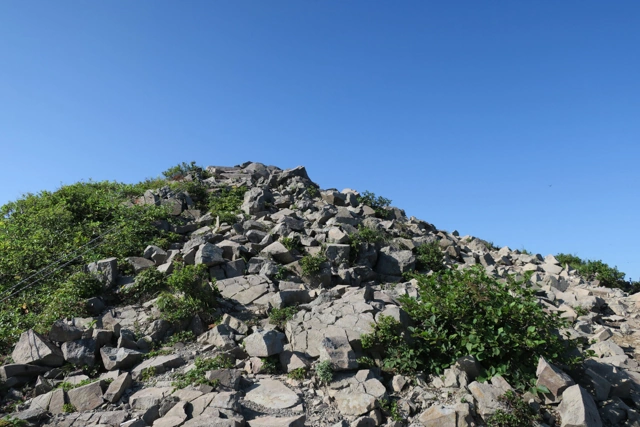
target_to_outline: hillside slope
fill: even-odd
[[[390,205],[390,201],[368,192],[321,190],[302,167],[286,170],[251,162],[233,167],[199,167],[192,162],[165,171],[165,177],[133,185],[113,183],[79,183],[53,192],[29,196],[3,207],[0,234],[0,345],[7,357],[0,369],[2,408],[14,418],[6,424],[71,426],[315,426],[420,425],[424,426],[637,425],[640,400],[640,368],[635,360],[638,294],[628,295],[623,276],[609,288],[600,285],[598,273],[587,275],[550,255],[545,257],[494,247],[482,239],[445,232]]]

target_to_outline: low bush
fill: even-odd
[[[508,391],[497,399],[504,405],[506,409],[499,409],[492,415],[487,418],[487,427],[531,427],[537,425],[536,421],[540,421],[540,417],[525,401],[520,398],[512,391]]]
[[[202,384],[211,386],[215,388],[217,386],[217,382],[207,380],[205,375],[207,371],[210,371],[220,369],[228,369],[233,367],[233,363],[227,358],[220,356],[206,359],[196,358],[195,363],[195,368],[183,373],[174,374],[174,381],[172,382],[172,386],[177,389],[181,389],[191,385],[197,386]]]
[[[303,276],[312,276],[316,275],[320,272],[322,264],[328,260],[323,254],[318,254],[316,255],[306,255],[300,259],[299,263],[302,270]]]
[[[391,204],[391,200],[380,196],[376,196],[373,192],[365,191],[357,197],[358,203],[366,205],[372,208],[375,212],[376,217],[383,219],[387,219],[389,212],[386,208]]]
[[[231,224],[235,224],[238,220],[237,216],[241,213],[240,209],[244,199],[244,195],[248,189],[244,186],[234,187],[222,188],[216,193],[212,193],[209,197],[209,203],[208,207],[214,218],[219,217],[221,223],[225,222]]]
[[[463,271],[447,270],[429,276],[414,274],[418,282],[418,298],[412,298],[405,295],[400,298],[402,306],[413,322],[413,326],[405,328],[392,317],[381,316],[372,333],[362,336],[363,348],[375,349],[383,354],[383,369],[394,372],[411,373],[418,371],[440,374],[460,357],[472,355],[486,368],[487,379],[499,373],[514,386],[523,389],[528,388],[535,375],[538,359],[541,355],[551,362],[570,365],[578,360],[568,357],[568,350],[576,347],[574,341],[564,341],[557,331],[568,323],[555,313],[546,313],[538,303],[533,290],[524,280],[518,281],[511,276],[505,283],[489,276],[479,265]]]
[[[392,237],[385,231],[372,228],[361,225],[358,226],[358,231],[349,235],[350,241],[350,260],[354,263],[357,258],[363,244],[383,244],[389,241]]]
[[[420,271],[430,271],[437,272],[445,270],[446,266],[444,263],[444,254],[437,241],[434,241],[429,243],[418,246],[415,250],[416,256],[416,269]]]
[[[316,366],[315,369],[316,376],[321,383],[326,384],[330,383],[332,381],[334,373],[332,365],[329,360],[319,362]]]
[[[269,322],[274,325],[282,329],[287,321],[291,320],[298,311],[298,307],[292,306],[291,307],[277,308],[273,308],[269,314]]]
[[[563,265],[568,265],[577,271],[580,276],[589,281],[598,280],[602,286],[621,289],[627,292],[634,293],[640,291],[640,282],[635,282],[625,279],[626,273],[618,271],[617,267],[611,267],[600,260],[583,260],[575,255],[561,253],[556,255],[556,259]]]

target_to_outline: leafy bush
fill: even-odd
[[[537,425],[535,422],[541,419],[526,402],[520,398],[512,391],[508,391],[497,399],[506,406],[507,410],[499,409],[487,419],[487,427],[525,427]]]
[[[280,308],[273,308],[269,314],[269,322],[272,324],[277,326],[282,329],[287,321],[291,320],[298,311],[297,307],[292,306],[279,309]]]
[[[244,185],[239,187],[229,187],[220,189],[219,193],[214,193],[209,196],[209,205],[208,207],[214,217],[219,216],[221,224],[223,222],[231,224],[237,222],[237,215],[241,213],[240,207],[242,205],[247,188]]]
[[[295,237],[284,237],[280,238],[280,241],[287,250],[292,251],[302,252],[304,250],[304,246],[302,245],[298,236],[293,236]]]
[[[413,276],[418,280],[418,299],[405,296],[400,298],[402,306],[414,324],[405,331],[400,323],[389,317],[382,316],[372,333],[362,337],[363,348],[376,348],[384,354],[383,368],[387,370],[408,373],[420,370],[439,374],[461,357],[472,354],[487,370],[487,379],[499,373],[516,387],[524,389],[534,377],[539,355],[554,363],[567,364],[576,361],[569,358],[567,350],[576,346],[572,341],[564,341],[557,332],[557,328],[567,326],[567,322],[555,313],[546,313],[538,303],[533,290],[525,281],[516,281],[512,276],[504,283],[489,276],[479,265],[463,271],[446,270],[430,276],[420,275]]]
[[[196,337],[192,331],[186,330],[188,331],[181,331],[172,335],[165,340],[165,345],[172,346],[178,343],[185,343],[195,341]]]
[[[16,418],[10,417],[12,416],[8,416],[5,418],[0,419],[0,427],[25,427],[29,425],[26,421]]]
[[[416,264],[417,270],[424,271],[422,270],[438,272],[445,270],[446,266],[443,261],[444,255],[437,241],[435,241],[418,246],[415,250],[416,254]]]
[[[275,375],[280,373],[280,367],[279,356],[275,355],[269,357],[261,358],[262,364],[261,373],[266,374]]]
[[[371,244],[382,244],[388,242],[391,237],[385,231],[372,228],[361,225],[358,226],[358,231],[349,235],[350,241],[350,248],[351,246],[350,254],[351,262],[356,260],[361,249],[362,244],[366,243]]]
[[[324,361],[320,362],[316,365],[315,369],[316,373],[316,377],[320,380],[321,383],[327,384],[331,382],[333,378],[334,373],[332,365],[328,359]]]
[[[389,211],[385,208],[391,204],[391,200],[383,197],[378,197],[373,193],[365,190],[362,194],[357,197],[358,203],[362,204],[367,205],[372,208],[375,212],[375,216],[382,219],[386,219],[389,215]]]
[[[125,289],[123,292],[124,299],[134,302],[146,301],[155,297],[161,290],[167,286],[167,281],[165,275],[161,272],[154,268],[149,268],[139,273],[135,278],[134,285]]]
[[[0,306],[0,352],[4,353],[10,350],[22,331],[36,326],[43,330],[49,327],[48,323],[63,315],[83,316],[80,293],[89,297],[86,292],[75,291],[73,282],[79,280],[84,264],[104,258],[115,256],[121,260],[125,257],[140,254],[147,245],[168,235],[154,226],[153,221],[169,217],[166,209],[158,206],[127,206],[124,202],[141,190],[130,185],[105,181],[99,182],[78,183],[62,187],[54,192],[45,191],[36,195],[29,194],[0,208],[0,296],[8,295],[13,286],[21,282],[32,286],[24,289]],[[33,274],[47,267],[52,267],[39,276]]]
[[[305,379],[307,375],[307,371],[306,369],[301,367],[293,370],[287,374],[287,377],[291,379],[301,381]]]
[[[70,403],[65,403],[63,406],[62,411],[63,409],[63,413],[71,413],[76,412],[76,410],[75,406]]]
[[[400,409],[398,406],[397,401],[393,400],[386,399],[378,400],[378,404],[385,415],[393,421],[399,422],[405,420],[401,413]]]
[[[618,270],[617,267],[611,267],[600,260],[584,260],[574,255],[561,253],[556,255],[556,259],[563,265],[567,264],[578,272],[578,274],[588,281],[599,280],[601,285],[610,288],[618,288],[634,294],[640,290],[640,282],[634,282],[625,280],[626,274]]]
[[[176,180],[186,177],[189,173],[194,172],[201,174],[203,173],[203,169],[201,167],[197,166],[195,160],[189,163],[183,162],[166,170],[162,174],[168,179]]]
[[[322,264],[328,260],[323,254],[318,254],[316,255],[306,255],[300,259],[299,263],[302,270],[303,276],[312,276],[316,275],[320,272]]]
[[[232,368],[234,364],[228,359],[221,356],[215,356],[217,357],[206,359],[196,358],[195,363],[195,368],[187,372],[174,374],[174,380],[171,385],[177,389],[181,389],[191,385],[209,385],[215,388],[217,385],[217,381],[210,381],[206,379],[205,375],[207,371]]]

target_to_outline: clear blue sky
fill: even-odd
[[[203,165],[234,165],[250,160],[287,168],[305,164],[312,178],[323,188],[370,190],[441,229],[474,235],[513,248],[523,248],[543,254],[567,252],[613,264],[636,280],[640,277],[639,180],[640,176],[640,2],[636,1],[357,1],[353,0],[239,1],[0,1],[0,183],[0,205],[24,194],[88,179],[138,182],[180,162],[194,160]]]

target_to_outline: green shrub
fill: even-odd
[[[0,291],[3,295],[20,282],[31,285],[0,305],[0,354],[10,350],[22,331],[35,327],[46,331],[52,321],[64,316],[84,316],[80,293],[90,297],[86,292],[88,282],[80,276],[85,264],[104,258],[115,256],[121,260],[125,257],[139,255],[149,243],[168,235],[153,225],[153,221],[168,218],[167,209],[157,206],[129,206],[125,204],[134,193],[139,193],[140,189],[130,185],[105,181],[99,182],[78,183],[62,187],[54,192],[45,191],[38,194],[27,194],[20,199],[0,207]],[[86,282],[80,284],[82,291],[74,291],[78,280]],[[46,267],[52,267],[43,274],[31,276]],[[96,286],[93,290],[100,293],[100,288]]]
[[[306,255],[300,259],[299,263],[302,270],[303,276],[312,276],[316,275],[320,272],[322,264],[326,262],[327,258],[321,254],[315,255]]]
[[[280,241],[287,250],[292,251],[302,252],[304,250],[304,246],[302,245],[298,236],[293,236],[295,237],[284,237],[280,238]]]
[[[393,401],[388,399],[378,399],[378,404],[383,413],[392,420],[398,422],[403,421],[404,419],[398,406],[397,401]]]
[[[372,208],[375,212],[376,217],[384,219],[388,218],[389,212],[386,208],[391,204],[391,200],[383,197],[378,197],[373,193],[365,190],[362,194],[357,197],[358,203],[362,204],[367,205]]]
[[[261,358],[262,364],[261,373],[266,374],[275,375],[280,373],[280,367],[279,356],[275,355],[265,358]]]
[[[576,361],[568,356],[567,350],[575,347],[574,341],[564,341],[557,332],[557,328],[567,326],[567,322],[555,313],[546,313],[538,303],[533,290],[525,281],[516,281],[512,276],[504,283],[489,276],[479,265],[463,271],[447,270],[429,276],[419,275],[414,276],[418,281],[418,299],[405,296],[400,298],[402,306],[414,324],[406,330],[393,318],[381,316],[372,333],[362,336],[363,348],[376,348],[384,354],[383,369],[405,373],[423,370],[431,373],[440,374],[460,357],[472,355],[487,369],[487,379],[499,373],[517,388],[525,389],[534,377],[540,355],[552,362],[566,365]]]
[[[181,331],[174,334],[169,337],[165,340],[165,345],[172,346],[178,343],[186,343],[195,341],[196,337],[192,331],[186,330],[188,331]]]
[[[65,403],[62,408],[64,413],[71,413],[76,412],[76,410],[75,406],[70,403]]]
[[[445,270],[446,266],[444,263],[444,254],[436,240],[419,246],[415,248],[416,258],[416,268],[420,271],[430,271],[437,272]]]
[[[187,175],[192,172],[195,172],[201,175],[204,171],[201,167],[197,166],[195,160],[189,163],[183,162],[172,167],[161,173],[168,179],[175,180],[184,178]]]
[[[508,391],[497,399],[506,406],[506,410],[499,409],[492,415],[487,418],[487,427],[531,427],[537,425],[535,421],[540,421],[540,418],[526,402],[520,398],[512,391]]]
[[[301,367],[293,370],[287,374],[287,377],[291,379],[301,381],[305,379],[307,375],[307,371],[306,369]]]
[[[237,215],[241,213],[240,209],[244,199],[244,195],[248,189],[244,186],[239,187],[229,187],[221,188],[218,193],[211,194],[209,198],[209,210],[214,217],[219,216],[221,223],[225,222],[231,224],[238,222]]]
[[[577,271],[580,276],[589,281],[599,280],[601,285],[610,288],[618,288],[628,292],[635,293],[640,289],[640,282],[634,282],[625,280],[626,274],[618,270],[617,267],[611,267],[607,264],[599,260],[584,260],[574,255],[561,253],[556,255],[556,258],[561,265],[568,265]]]
[[[171,385],[177,389],[181,389],[191,385],[197,386],[202,384],[211,386],[215,388],[217,385],[217,381],[210,381],[206,379],[205,375],[207,371],[222,369],[228,369],[233,367],[233,363],[228,359],[221,356],[215,356],[217,357],[207,359],[197,358],[195,361],[195,368],[187,372],[183,373],[174,374],[174,380]]]
[[[297,312],[299,311],[297,307],[293,306],[281,308],[273,308],[269,314],[269,322],[274,325],[275,325],[281,329],[285,326],[286,322],[292,319]]]
[[[316,373],[316,377],[320,380],[321,383],[327,384],[331,382],[333,378],[334,373],[332,365],[329,360],[325,360],[318,363],[315,368]]]
[[[357,260],[362,244],[366,243],[371,244],[383,244],[387,242],[391,239],[391,236],[385,231],[372,228],[361,225],[358,226],[358,231],[349,235],[350,241],[350,258],[353,263],[356,259]]]
[[[134,302],[146,301],[155,297],[163,289],[167,286],[166,276],[155,268],[149,268],[139,273],[135,278],[134,285],[123,290],[123,295],[126,300]]]
[[[26,421],[16,418],[10,417],[12,416],[7,416],[7,417],[0,419],[0,427],[25,427],[29,425]]]

